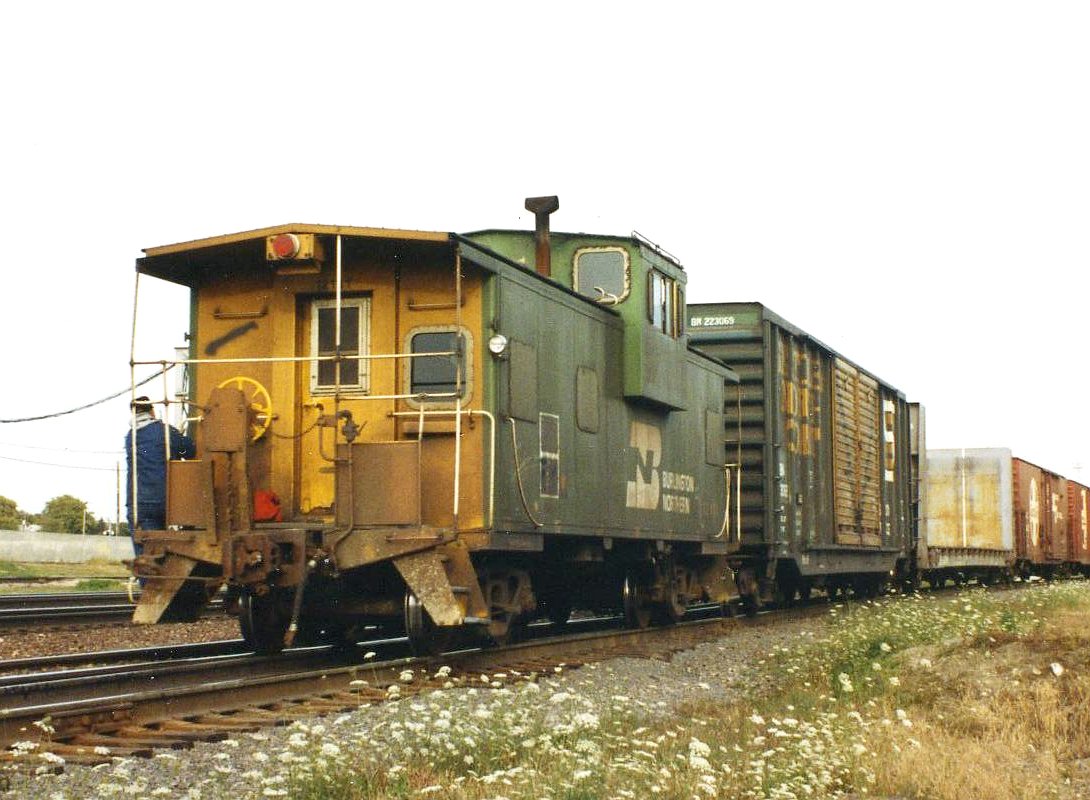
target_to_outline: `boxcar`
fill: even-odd
[[[1013,473],[1011,452],[1005,449],[933,449],[926,451],[926,464],[920,489],[920,576],[934,586],[974,578],[983,583],[1012,575],[1015,558],[1014,534]]]
[[[740,516],[730,539],[742,593],[752,603],[758,594],[765,599],[778,593],[782,600],[818,587],[833,593],[851,586],[858,592],[872,593],[890,578],[909,581],[913,570],[912,469],[909,446],[909,411],[904,394],[758,303],[690,304],[688,312],[689,333],[695,345],[725,362],[738,372],[740,383],[728,386],[724,414],[727,460],[740,474]]]
[[[1051,577],[1063,568],[1068,558],[1068,531],[1066,519],[1068,508],[1067,481],[1061,476],[1015,456],[1012,460],[1012,471],[1017,569],[1024,577],[1032,574]]]
[[[724,534],[730,525],[722,443],[724,392],[734,373],[688,345],[683,323],[685,272],[670,256],[640,238],[548,234],[547,220],[556,198],[527,201],[540,223],[535,232],[486,231],[471,234],[292,224],[147,249],[137,272],[186,285],[192,296],[188,406],[199,459],[168,464],[167,530],[136,532],[145,547],[133,570],[148,580],[134,618],[140,623],[192,616],[221,584],[238,600],[243,636],[258,649],[273,652],[297,636],[341,639],[362,623],[403,626],[417,647],[432,650],[444,631],[468,627],[500,640],[537,613],[562,622],[572,607],[623,608],[630,623],[642,626],[655,614],[676,618],[690,601],[730,598]]]
[[[1090,576],[1090,488],[1069,479],[1067,485],[1068,509],[1068,558],[1073,570]]]

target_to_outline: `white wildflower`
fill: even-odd
[[[879,648],[883,653],[887,653],[891,652],[892,648],[887,642],[883,642],[879,644]]]
[[[410,669],[407,669],[400,672],[399,676],[399,680],[403,683],[411,683],[414,678],[414,671]]]
[[[690,753],[688,761],[691,768],[702,771],[710,771],[713,769],[709,761],[704,757]]]
[[[598,727],[599,723],[599,717],[593,713],[587,712],[580,712],[574,716],[572,722],[575,727],[593,729]]]
[[[694,737],[691,737],[688,748],[690,755],[696,754],[694,755],[706,757],[710,755],[711,749],[709,745]]]

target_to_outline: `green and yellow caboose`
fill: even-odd
[[[133,571],[147,580],[134,619],[146,623],[193,616],[222,584],[237,599],[244,636],[257,650],[274,651],[296,638],[342,640],[364,623],[403,627],[418,649],[435,649],[450,631],[469,627],[499,641],[535,615],[565,621],[573,608],[623,609],[630,624],[645,625],[654,616],[674,619],[694,600],[726,601],[732,592],[726,560],[732,482],[723,444],[724,385],[734,374],[720,363],[689,348],[683,327],[685,273],[674,259],[640,237],[548,234],[548,217],[556,198],[531,198],[539,230],[458,234],[320,225],[286,225],[147,249],[137,271],[190,287],[192,300],[187,404],[199,458],[168,464],[167,531],[136,531],[144,546]]]

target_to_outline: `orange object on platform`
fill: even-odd
[[[253,503],[253,521],[258,522],[282,522],[280,499],[277,494],[269,490],[259,489],[254,492]]]

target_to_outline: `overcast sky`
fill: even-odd
[[[462,231],[491,227],[533,227],[521,201],[528,195],[559,194],[554,230],[626,234],[635,229],[680,257],[688,273],[690,301],[758,300],[927,406],[930,446],[1000,446],[1072,477],[1090,481],[1090,345],[1087,335],[1090,193],[1090,6],[1082,2],[797,2],[793,3],[306,3],[7,3],[1,9],[4,116],[0,200],[5,248],[0,419],[66,410],[128,387],[134,260],[147,247],[292,221]],[[92,410],[37,423],[0,424],[0,492],[33,513],[52,497],[69,492],[90,502],[93,513],[113,519],[128,401],[121,399]],[[137,356],[168,358],[187,328],[186,291],[144,280]]]

